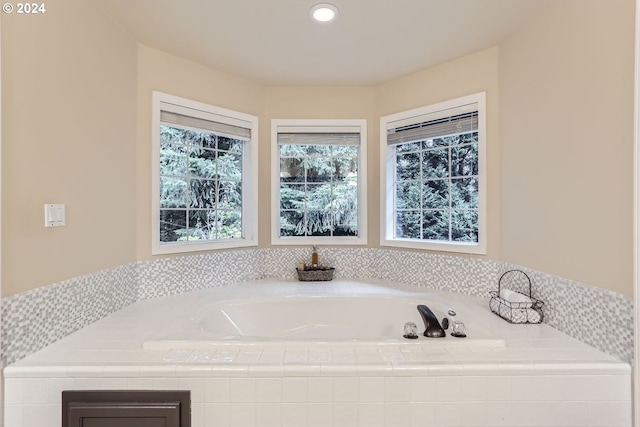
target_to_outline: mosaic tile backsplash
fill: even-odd
[[[261,278],[296,279],[295,266],[310,257],[309,247],[236,250],[181,257],[138,262],[68,280],[2,299],[2,366],[6,366],[139,299],[147,299]],[[633,313],[632,300],[624,295],[503,262],[390,249],[368,248],[328,248],[320,248],[320,263],[336,267],[336,279],[361,279],[374,278],[400,282],[433,289],[464,293],[489,298],[489,291],[497,290],[498,280],[504,271],[521,268],[532,279],[532,295],[544,302],[545,322],[568,335],[628,362],[633,360]]]
[[[2,353],[1,360],[2,366],[12,363],[136,301],[137,295],[136,264],[129,264],[49,285],[2,299]]]

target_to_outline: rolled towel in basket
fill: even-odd
[[[512,303],[518,303],[517,307],[522,309],[531,308],[533,304],[531,298],[525,295],[518,292],[512,291],[508,289],[500,289],[500,298]]]
[[[493,312],[497,314],[504,319],[510,322],[515,323],[522,323],[526,322],[526,315],[522,309],[513,309],[499,300],[499,299],[492,298],[490,301],[490,307]],[[516,314],[516,318],[514,320],[514,314]]]
[[[514,323],[518,324],[527,323],[527,309],[511,309],[511,322]]]
[[[496,297],[490,299],[490,307],[491,311],[497,314],[501,317],[510,322],[516,324],[532,323],[533,324],[540,323],[542,319],[542,312],[533,308],[514,308],[510,306],[511,303],[501,298],[494,298]]]
[[[510,322],[518,324],[531,323],[535,324],[540,323],[541,319],[540,313],[536,310],[532,308],[528,308],[524,309],[510,309]]]
[[[532,308],[528,308],[526,309],[527,317],[527,322],[532,323],[536,324],[541,322],[541,316],[540,312]]]

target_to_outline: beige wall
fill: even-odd
[[[45,15],[2,14],[2,229],[2,295],[6,296],[135,260],[135,195],[132,188],[135,179],[136,43],[125,35],[86,2],[55,0],[55,7],[49,4]],[[44,203],[62,203],[66,204],[67,226],[58,228],[44,228]]]
[[[632,194],[634,5],[631,1],[581,1],[553,2],[500,47],[500,109],[502,128],[502,259],[549,273],[632,295]]]
[[[492,48],[377,86],[374,91],[375,116],[378,120],[382,116],[480,92],[486,92],[487,125],[487,258],[498,259],[500,252],[500,169],[499,92],[499,55],[498,48]],[[376,157],[376,165],[379,165],[379,125],[376,129],[373,153]],[[376,197],[379,192],[379,182],[374,182]],[[380,213],[378,208],[375,223],[379,224]],[[379,241],[379,230],[376,231],[376,245]]]

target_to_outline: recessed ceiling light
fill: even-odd
[[[311,16],[315,21],[323,23],[327,23],[335,20],[338,14],[338,9],[334,5],[326,3],[321,3],[323,4],[318,4],[312,7],[310,11]]]

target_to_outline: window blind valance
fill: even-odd
[[[277,139],[278,145],[286,144],[309,145],[360,145],[360,133],[285,133],[278,133]]]
[[[185,115],[179,113],[161,110],[160,119],[162,123],[180,126],[196,130],[208,132],[221,136],[248,141],[251,139],[251,130],[247,128],[191,116]]]
[[[464,133],[473,132],[478,130],[478,111],[444,117],[399,127],[395,127],[387,130],[387,145],[393,145],[422,141],[424,140],[456,135]]]

